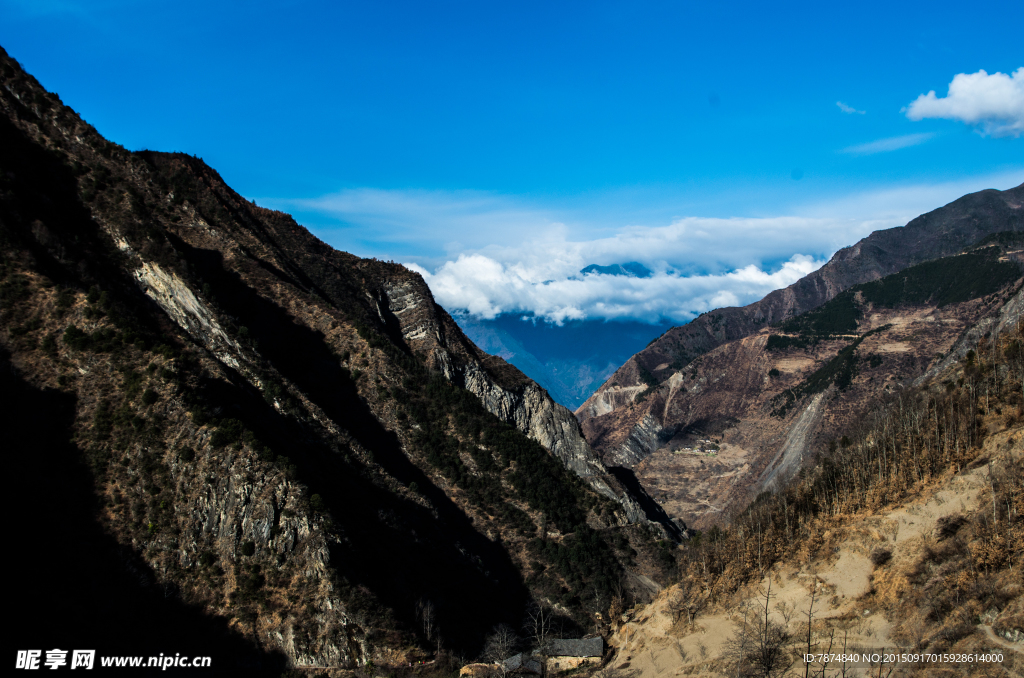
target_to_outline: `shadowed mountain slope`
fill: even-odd
[[[52,465],[60,497],[32,497],[24,530],[44,533],[53,509],[75,517],[65,525],[76,561],[54,561],[49,547],[43,569],[24,560],[19,571],[41,609],[69,608],[78,621],[104,596],[135,601],[129,611],[97,613],[113,632],[138,621],[137,633],[159,633],[172,619],[197,630],[180,632],[188,647],[217,648],[228,668],[279,675],[282,667],[329,668],[401,664],[444,648],[473,656],[495,623],[519,624],[531,600],[557,604],[567,629],[577,630],[622,587],[644,596],[642,582],[666,577],[665,548],[654,537],[680,532],[648,497],[636,497],[593,455],[574,416],[515,368],[475,347],[433,299],[421,278],[401,266],[334,251],[284,214],[259,207],[236,194],[210,166],[188,155],[128,151],[104,139],[0,50],[0,347],[4,352],[2,394],[19,405],[5,413],[5,433],[23,471],[24,496],[48,482],[38,474]],[[17,636],[26,648],[55,642],[47,617],[33,614]],[[101,655],[122,647],[95,628],[77,637],[70,621],[61,637],[76,647],[93,638]],[[40,588],[43,577],[68,572],[68,587]],[[100,571],[92,589],[76,584]]]

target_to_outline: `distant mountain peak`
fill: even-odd
[[[639,262],[628,262],[624,264],[613,264],[604,266],[595,264],[590,264],[579,272],[585,275],[594,273],[598,274],[612,275],[641,278],[648,278],[654,273]]]

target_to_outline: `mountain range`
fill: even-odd
[[[876,232],[839,252],[821,269],[747,307],[712,310],[684,326],[672,328],[626,362],[576,412],[589,442],[608,464],[633,468],[646,488],[673,513],[702,528],[724,521],[757,495],[795,473],[814,450],[823,448],[854,424],[877,399],[892,397],[941,365],[965,353],[977,328],[1004,328],[1016,323],[1022,311],[1021,272],[1024,224],[1024,185],[1004,191],[988,190],[970,194],[898,228]]]
[[[896,488],[906,496],[945,473],[981,468],[977,451],[986,443],[996,466],[1012,470],[1020,447],[1020,332],[1024,303],[1024,187],[971,194],[898,228],[873,233],[803,279],[746,307],[714,310],[679,328],[569,326],[570,344],[555,349],[544,327],[509,316],[485,324],[447,314],[419,275],[397,264],[336,252],[286,215],[245,200],[201,159],[183,154],[127,150],[104,138],[0,49],[0,387],[9,477],[17,628],[7,636],[12,648],[95,647],[102,654],[154,655],[168,651],[212,656],[225,673],[281,675],[283,671],[395,671],[427,659],[436,675],[450,675],[496,636],[545,610],[567,638],[597,632],[627,649],[631,630],[624,621],[674,604],[675,624],[688,623],[795,553],[791,545],[805,538],[808,559],[828,551],[845,512],[882,507]],[[993,517],[964,517],[964,546],[928,557],[961,564],[941,570],[926,563],[904,576],[923,585],[973,569],[973,577],[944,610],[993,619],[1012,636],[1020,597],[1001,582],[1021,542],[1018,490],[988,465]],[[570,398],[613,371],[573,414],[509,360],[517,357],[560,379]],[[643,275],[627,264],[580,273]],[[604,332],[618,342],[584,353]],[[929,646],[953,646],[948,634]],[[892,610],[905,602],[888,591]]]

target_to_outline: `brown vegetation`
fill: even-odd
[[[615,636],[627,659],[648,644],[652,655],[642,668],[643,675],[666,670],[665,662],[678,655],[681,672],[705,675],[852,675],[853,666],[803,664],[801,653],[843,652],[864,646],[898,648],[899,652],[1001,654],[1003,663],[901,663],[900,667],[874,665],[870,674],[891,675],[1011,675],[1024,665],[1024,654],[1017,651],[1022,631],[1021,564],[1024,550],[1024,432],[1016,422],[1024,399],[1024,324],[1020,323],[997,336],[985,338],[959,361],[921,387],[881,405],[839,445],[821,451],[815,464],[779,491],[764,494],[723,529],[710,529],[681,549],[681,582],[641,615],[641,623],[624,625]],[[667,648],[653,655],[662,634],[676,639],[680,653]],[[843,578],[862,566],[863,585],[846,585]],[[698,659],[693,650],[715,640],[714,649]],[[934,516],[930,521],[920,508],[925,498]],[[729,643],[719,640],[729,628],[736,630]],[[718,638],[700,635],[713,629]],[[612,664],[622,665],[622,654]]]
[[[708,600],[747,581],[758,579],[773,563],[795,557],[806,561],[835,542],[845,517],[862,511],[875,512],[898,503],[946,473],[959,471],[977,460],[979,446],[991,426],[1002,426],[1004,411],[1014,413],[1021,410],[1024,369],[1024,326],[1019,325],[1011,332],[978,346],[945,381],[910,391],[879,408],[846,443],[818,453],[816,462],[783,490],[762,495],[730,523],[727,530],[713,529],[692,540],[683,551],[681,569],[693,596]],[[961,552],[979,572],[1006,567],[1024,551],[1021,517],[1021,476],[997,469],[993,476],[993,511],[981,520],[973,548]],[[943,529],[949,531],[956,520],[949,520]]]

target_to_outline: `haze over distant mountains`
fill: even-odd
[[[531,313],[504,313],[490,319],[455,312],[453,317],[465,333],[481,348],[510,362],[545,388],[556,401],[573,410],[578,407],[627,359],[674,325],[667,320],[651,323],[627,319],[616,321],[597,319],[574,320],[559,324],[550,323]],[[653,272],[639,262],[628,262],[623,264],[600,265],[592,264],[580,269],[580,276],[603,275],[648,278]]]
[[[491,319],[482,319],[463,313],[452,315],[459,326],[475,344],[485,351],[501,357],[514,365],[546,389],[557,402],[575,410],[630,357],[674,325],[667,321],[655,324],[633,321],[580,320],[566,322],[560,326],[520,314],[503,314]]]

